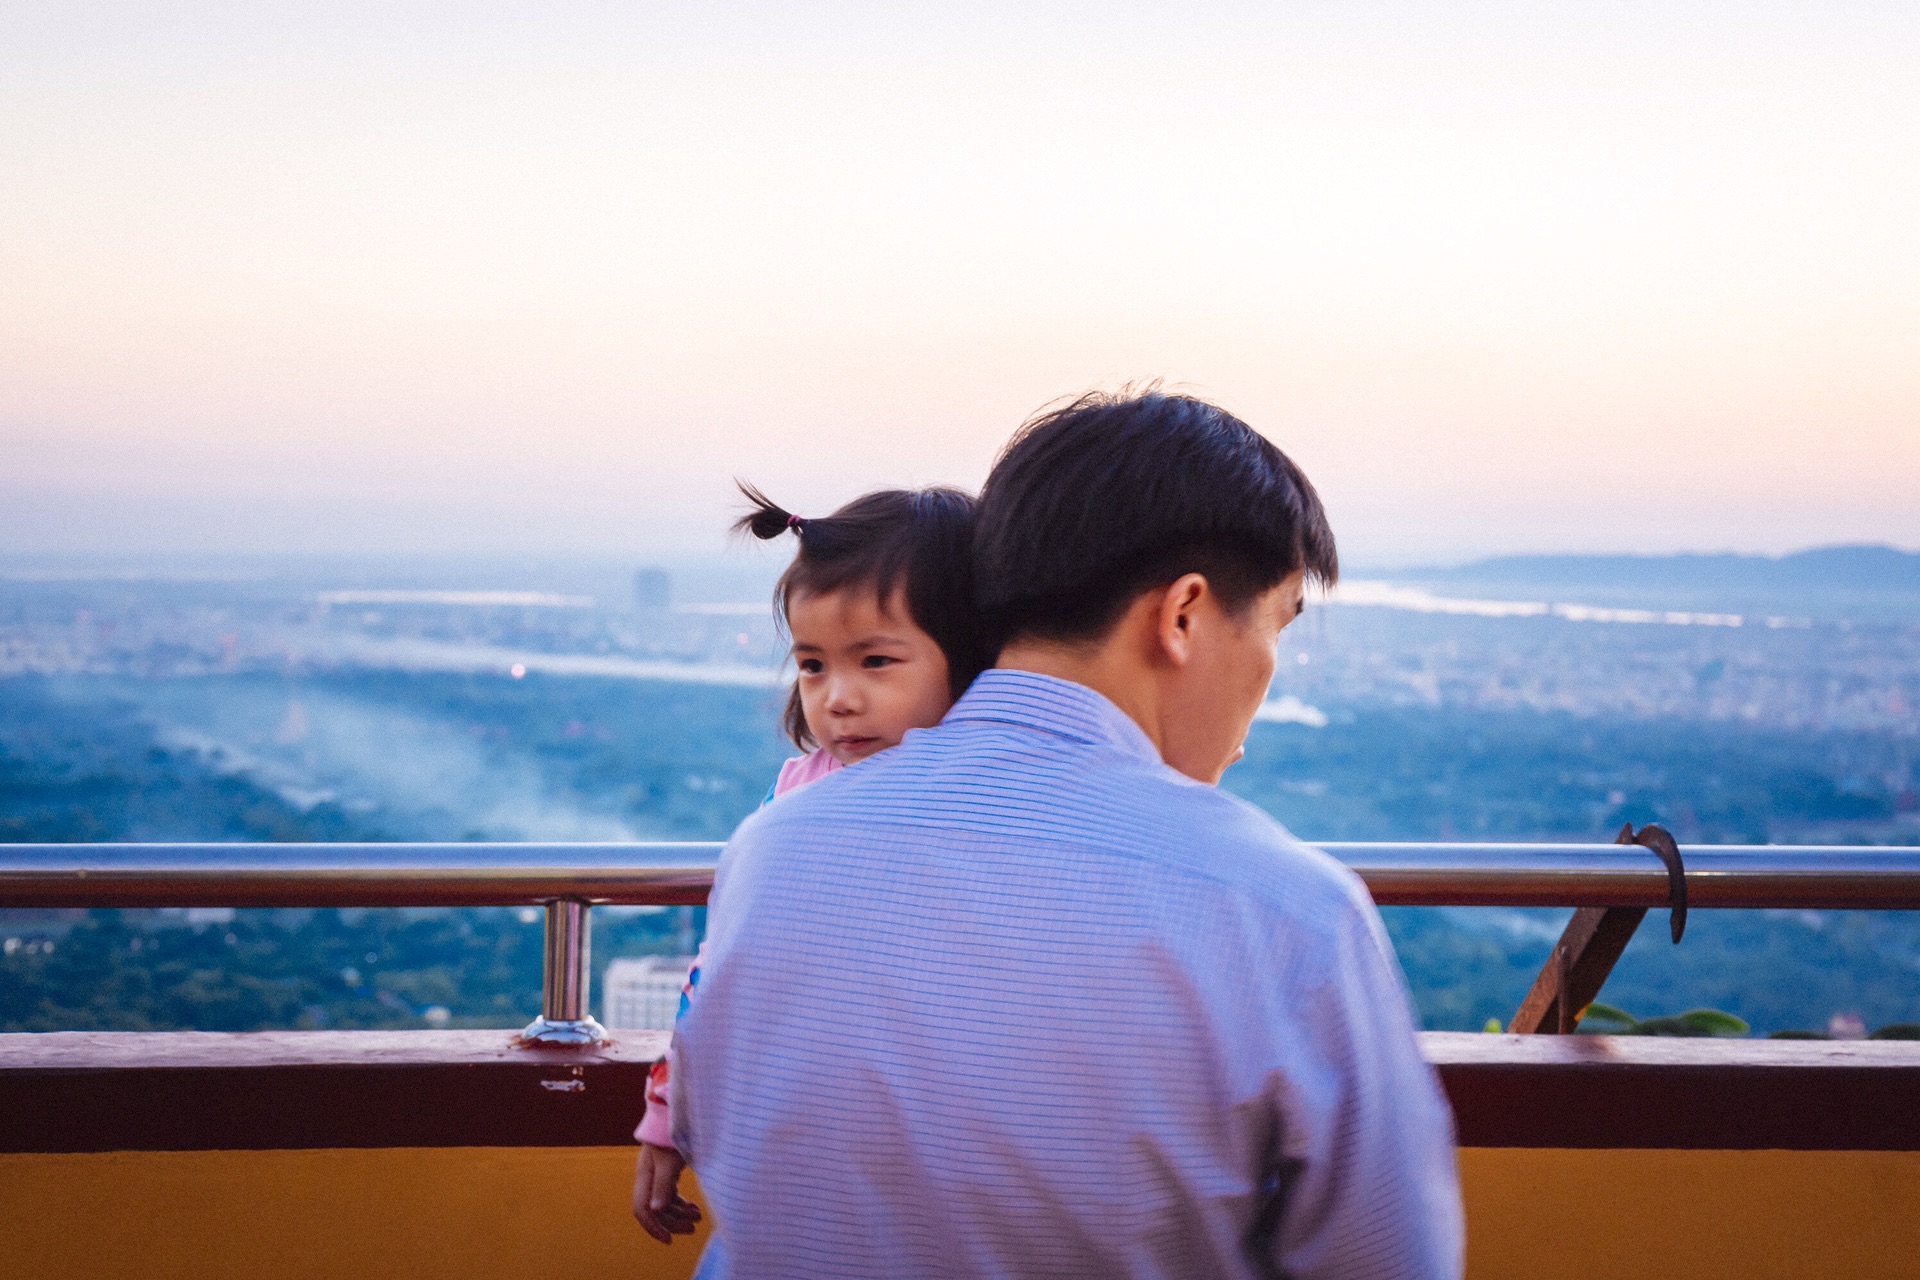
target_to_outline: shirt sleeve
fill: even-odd
[[[666,1054],[651,1067],[645,1094],[645,1109],[641,1120],[634,1133],[635,1140],[646,1144],[666,1148],[675,1148],[672,1121],[671,1084],[675,1054],[671,1044]],[[706,948],[703,942],[682,990],[676,1021],[687,1012],[698,984]]]
[[[1410,998],[1377,911],[1357,887],[1317,981],[1296,996],[1304,1034],[1293,1045],[1299,1060],[1269,1077],[1278,1125],[1269,1183],[1277,1218],[1272,1227],[1270,1261],[1279,1273],[1302,1280],[1346,1276],[1447,1280],[1462,1275],[1464,1230],[1452,1117],[1435,1074],[1419,1050]]]
[[[645,1109],[643,1117],[634,1134],[637,1141],[658,1147],[673,1148],[670,1090],[673,1055],[672,1049],[651,1067],[645,1095]]]

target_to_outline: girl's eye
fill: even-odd
[[[863,666],[872,669],[881,668],[895,663],[899,660],[891,656],[879,654],[869,654],[863,660]]]
[[[820,659],[813,658],[800,659],[797,665],[800,672],[807,674],[819,674],[824,670],[824,666]]]

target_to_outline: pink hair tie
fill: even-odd
[[[787,521],[787,527],[798,532],[804,528],[806,521],[804,518],[796,515],[789,515]]]

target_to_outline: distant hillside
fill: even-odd
[[[1920,555],[1884,545],[1851,545],[1817,548],[1781,556],[1726,554],[1684,554],[1661,556],[1550,555],[1497,557],[1454,567],[1411,570],[1393,576],[1430,581],[1552,589],[1578,588],[1773,594],[1793,591],[1865,593],[1920,593]]]

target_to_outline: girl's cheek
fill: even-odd
[[[915,712],[912,728],[926,728],[939,724],[954,703],[950,688],[943,674],[938,679],[929,681],[918,690],[915,700]]]

